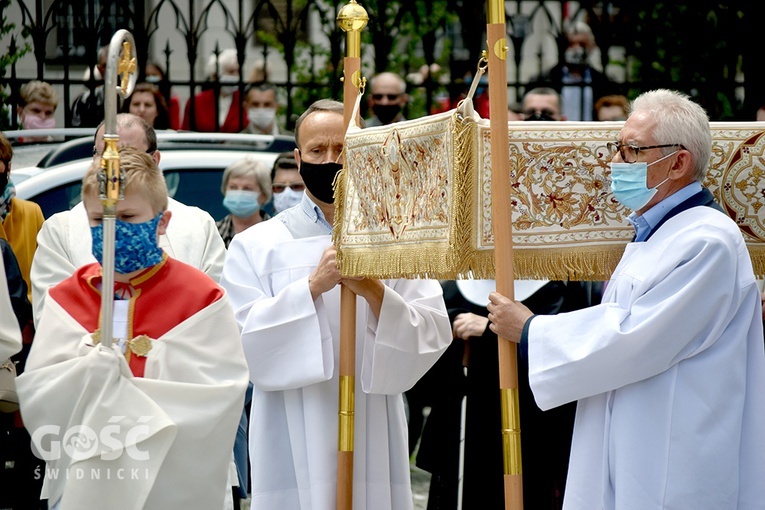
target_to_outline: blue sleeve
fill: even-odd
[[[530,325],[531,321],[538,315],[533,315],[525,322],[523,327],[519,344],[520,344],[520,355],[524,360],[528,360],[528,338]]]

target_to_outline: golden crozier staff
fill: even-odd
[[[125,30],[119,30],[112,36],[108,51],[104,90],[105,121],[104,126],[104,151],[101,157],[101,172],[99,176],[100,196],[103,206],[103,241],[100,336],[101,345],[109,350],[113,344],[113,318],[116,212],[118,201],[123,198],[123,177],[120,173],[118,145],[119,137],[116,130],[117,93],[124,99],[130,95],[136,83],[137,71],[136,59],[131,56],[135,44],[132,34]],[[118,75],[120,79],[119,86],[117,82]]]

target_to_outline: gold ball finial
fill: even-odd
[[[350,0],[350,2],[341,9],[337,16],[337,20],[341,29],[346,32],[356,31],[360,31],[366,27],[369,19],[368,15],[365,9],[354,0]]]

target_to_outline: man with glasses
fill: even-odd
[[[304,182],[300,174],[298,166],[293,152],[286,152],[279,155],[275,161],[271,172],[272,184],[272,215],[277,214],[300,203],[305,187]]]
[[[560,96],[554,89],[545,87],[539,87],[533,89],[526,93],[523,99],[523,120],[528,121],[556,121],[567,120],[561,113],[561,100]]]
[[[696,510],[762,508],[761,486],[765,475],[765,391],[765,361],[760,296],[748,252],[738,226],[717,206],[711,193],[702,186],[711,154],[712,140],[707,113],[682,93],[658,89],[638,96],[615,144],[611,167],[612,188],[616,200],[634,211],[628,218],[637,232],[611,278],[600,305],[558,316],[533,316],[528,309],[495,292],[489,295],[490,329],[517,343],[528,356],[530,384],[540,408],[548,409],[577,400],[577,415],[564,505],[570,509],[692,508]]]
[[[370,82],[370,88],[371,92],[369,102],[369,106],[373,114],[371,118],[366,121],[367,127],[386,125],[405,120],[402,111],[408,100],[405,81],[399,75],[389,72],[383,72],[373,77]]]

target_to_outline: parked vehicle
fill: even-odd
[[[223,169],[235,161],[247,157],[260,161],[270,169],[279,153],[292,150],[295,146],[294,137],[261,135],[177,132],[158,132],[158,148],[161,154],[160,166],[165,176],[170,196],[185,204],[199,207],[208,211],[217,221],[227,214],[222,204],[223,197],[220,190]],[[39,204],[46,218],[57,212],[69,209],[80,201],[81,180],[92,163],[93,138],[87,137],[63,143],[51,151],[35,166],[18,168],[14,162],[11,175],[16,186],[16,193],[19,198],[30,200]]]

